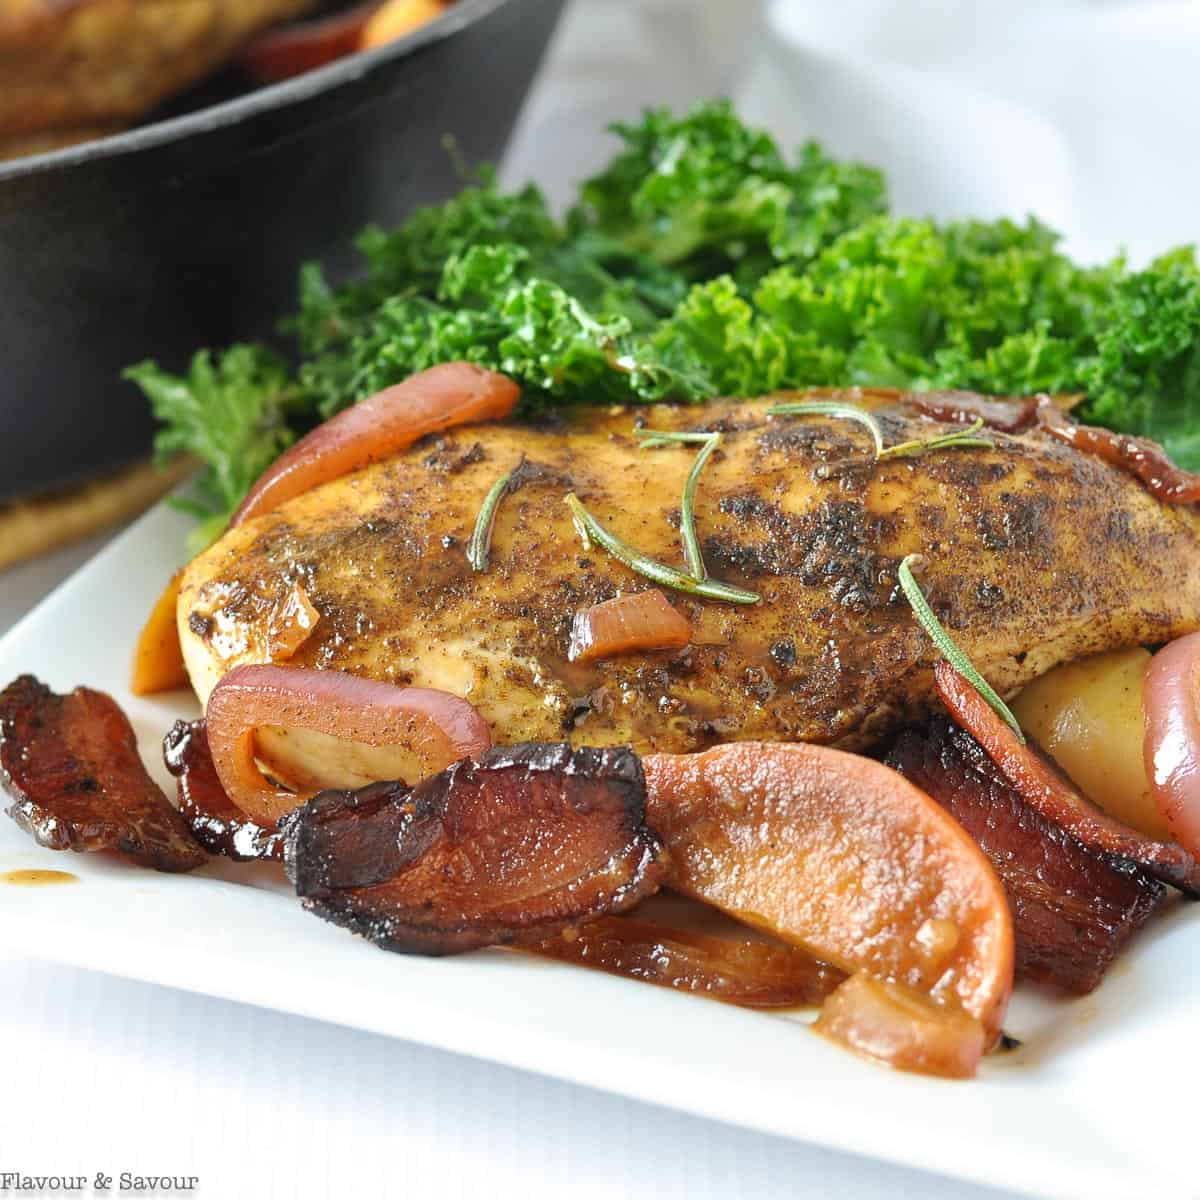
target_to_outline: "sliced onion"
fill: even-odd
[[[272,510],[293,497],[403,449],[425,435],[460,424],[506,417],[519,399],[519,387],[507,377],[466,362],[452,362],[430,368],[347,409],[323,423],[282,454],[258,479],[230,522],[232,527]]]
[[[1161,445],[1149,439],[1119,433],[1100,427],[1078,424],[1048,400],[1038,407],[1038,425],[1053,437],[1082,452],[1095,455],[1138,479],[1150,493],[1165,504],[1200,503],[1200,475],[1184,470],[1173,463]]]
[[[990,397],[968,392],[948,390],[922,393],[911,393],[911,403],[921,412],[940,421],[966,424],[981,418],[986,426],[1003,432],[1014,433],[1025,431],[1037,418],[1038,402],[1037,397]]]
[[[492,745],[487,723],[467,701],[448,693],[424,688],[401,687],[330,670],[245,664],[224,675],[208,698],[206,714],[209,742],[214,766],[227,795],[243,811],[261,823],[274,822],[306,797],[274,788],[256,764],[256,729],[262,725],[311,730],[370,746],[404,746],[417,757],[424,775],[430,775],[463,758],[478,756]]]
[[[582,662],[640,650],[680,648],[687,646],[691,638],[690,624],[670,603],[660,589],[649,590],[620,596],[575,612],[569,652],[569,660]]]
[[[532,947],[536,954],[630,978],[755,1008],[787,1008],[819,1003],[846,978],[842,971],[813,957],[799,947],[745,939],[735,940],[628,916],[607,916],[565,931]]]
[[[1143,701],[1145,720],[1144,761],[1155,804],[1178,842],[1194,855],[1200,854],[1200,632],[1172,641],[1152,658],[1143,680]]]
[[[1022,744],[1012,730],[980,694],[950,663],[943,659],[935,665],[935,681],[939,695],[953,719],[977,741],[1014,790],[1041,815],[1089,847],[1125,858],[1142,866],[1155,877],[1193,895],[1200,895],[1200,864],[1184,846],[1153,839],[1108,816],[1083,795],[1068,778],[1030,744]]]

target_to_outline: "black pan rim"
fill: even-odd
[[[75,145],[0,163],[0,185],[13,178],[23,178],[62,169],[71,169],[99,160],[119,158],[244,121],[344,86],[352,85],[431,44],[447,39],[511,1],[509,0],[457,0],[444,13],[402,37],[372,50],[354,53],[292,79],[255,88],[244,95],[174,117]]]

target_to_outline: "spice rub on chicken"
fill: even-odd
[[[935,652],[897,586],[897,564],[911,552],[926,556],[917,576],[936,613],[983,675],[1006,696],[1058,663],[1119,646],[1166,641],[1200,626],[1200,519],[1190,507],[1163,505],[1135,477],[1036,428],[1014,433],[989,428],[990,446],[951,447],[878,460],[864,424],[827,415],[769,415],[769,400],[607,410],[580,409],[548,424],[478,423],[428,438],[400,454],[317,488],[233,529],[188,567],[177,612],[187,667],[202,701],[225,672],[243,662],[283,661],[449,691],[468,699],[490,723],[496,742],[565,739],[576,745],[630,744],[635,750],[685,752],[733,739],[803,740],[859,749],[932,707]],[[666,593],[691,630],[689,646],[570,661],[572,621],[587,606],[657,586],[595,542],[584,548],[565,498],[573,492],[600,525],[645,556],[684,570],[680,501],[699,446],[692,443],[643,448],[638,428],[723,432],[695,492],[695,528],[710,576],[756,594],[757,604],[726,603],[673,590]],[[259,746],[285,780],[304,787],[304,763],[340,756],[331,776],[347,785],[389,776],[381,752],[270,728],[259,732]],[[924,414],[901,395],[854,394],[853,404],[872,413],[888,446],[964,429]],[[514,473],[496,508],[486,570],[472,569],[468,544],[488,492],[508,472]]]

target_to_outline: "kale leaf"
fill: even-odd
[[[789,158],[767,133],[745,126],[726,102],[712,102],[682,117],[657,109],[637,123],[612,127],[622,144],[608,168],[582,184],[577,205],[558,221],[536,187],[504,193],[489,170],[446,203],[419,209],[396,231],[367,230],[357,242],[364,264],[359,279],[333,288],[315,263],[301,268],[299,310],[282,327],[295,346],[295,369],[263,347],[235,346],[216,356],[200,352],[181,377],[144,362],[127,373],[146,393],[161,423],[158,454],[192,453],[206,463],[193,506],[217,529],[261,470],[297,436],[319,421],[426,366],[462,358],[506,372],[521,383],[526,411],[578,402],[634,403],[829,385],[969,388],[991,393],[1080,392],[1085,419],[1160,440],[1183,466],[1200,469],[1200,272],[1191,248],[1176,250],[1135,272],[1120,258],[1098,266],[1079,265],[1061,252],[1058,234],[1035,220],[939,223],[890,215],[883,176],[871,167],[835,160],[814,143]]]

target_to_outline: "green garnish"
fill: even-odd
[[[855,405],[837,402],[806,401],[775,404],[768,408],[767,415],[826,415],[857,422],[870,432],[874,446],[875,460],[911,456],[943,449],[976,447],[981,448],[994,448],[994,443],[990,438],[977,436],[985,423],[978,417],[969,427],[937,435],[927,439],[914,439],[888,447],[884,447],[882,426],[871,412]]]
[[[825,415],[856,422],[868,430],[872,437],[875,460],[884,456],[883,434],[880,422],[868,411],[855,405],[835,402],[806,401],[781,403],[770,406],[767,410],[767,415]]]
[[[944,449],[961,448],[994,448],[995,443],[988,437],[976,436],[984,426],[983,418],[977,418],[970,426],[963,429],[937,435],[927,439],[915,439],[885,448],[878,454],[878,458],[914,456],[920,454]]]
[[[228,513],[273,455],[324,418],[430,365],[461,358],[507,373],[521,385],[525,411],[582,403],[702,402],[717,396],[756,396],[784,389],[866,386],[969,389],[1003,395],[1082,393],[1079,420],[1158,439],[1182,467],[1200,468],[1200,270],[1192,249],[1175,250],[1135,271],[1121,257],[1100,265],[1079,265],[1061,251],[1057,234],[1035,220],[938,222],[891,215],[883,176],[867,166],[835,159],[815,143],[786,155],[767,133],[742,124],[728,104],[715,101],[679,117],[661,109],[613,130],[621,144],[610,166],[584,184],[565,219],[558,220],[537,188],[502,192],[489,172],[444,204],[419,209],[395,231],[368,230],[358,241],[364,268],[358,280],[333,288],[313,263],[301,271],[299,311],[285,326],[291,345],[278,358],[241,346],[204,358],[181,376],[146,362],[132,376],[155,404],[159,454],[194,453],[205,462],[198,501],[201,513]]]
[[[668,432],[638,429],[634,435],[643,438],[642,449],[649,449],[677,443],[698,443],[702,445],[685,482],[681,505],[680,530],[688,571],[695,580],[705,580],[708,576],[695,526],[694,509],[695,495],[700,475],[711,454],[721,444],[722,436],[720,432]]]
[[[679,591],[729,603],[756,604],[761,598],[756,594],[710,578],[698,579],[641,553],[603,527],[586,508],[574,493],[569,493],[565,498],[585,550],[589,550],[593,541],[629,568],[654,582]]]
[[[910,554],[901,561],[897,574],[900,585],[919,623],[943,656],[976,690],[988,704],[1014,732],[1023,745],[1026,740],[1015,717],[1002,699],[978,671],[938,620],[912,573],[911,565],[922,560],[924,555]]]
[[[486,495],[478,515],[467,549],[467,560],[475,572],[484,572],[487,568],[491,541],[496,515],[500,501],[507,490],[512,477],[512,472],[508,472],[496,480]]]

